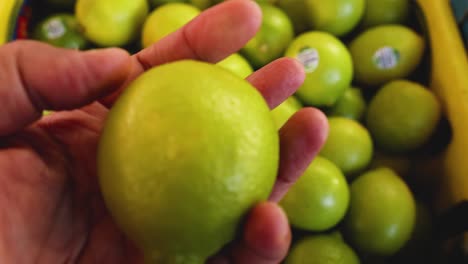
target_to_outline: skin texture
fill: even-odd
[[[231,0],[209,9],[193,21],[156,44],[132,56],[119,49],[109,49],[84,52],[60,49],[32,41],[17,41],[0,47],[0,102],[2,108],[0,118],[0,263],[142,263],[142,255],[114,224],[105,207],[98,187],[96,175],[96,149],[104,119],[113,102],[127,83],[149,68],[166,62],[184,59],[196,59],[216,63],[242,47],[257,31],[261,22],[261,12],[253,1]],[[321,112],[313,108],[302,108],[280,130],[280,165],[277,182],[268,202],[259,203],[250,213],[237,239],[211,259],[209,263],[279,263],[285,256],[290,245],[291,235],[286,216],[276,203],[303,172],[324,143],[328,130],[326,118]],[[299,64],[291,59],[278,59],[246,78],[261,92],[272,109],[293,93],[304,81],[304,74]],[[60,111],[41,118],[43,109]],[[228,32],[224,28],[234,28]]]

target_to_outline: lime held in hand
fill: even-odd
[[[268,106],[258,91],[246,81],[214,64],[192,61],[180,61],[156,67],[144,73],[130,84],[109,112],[99,144],[98,157],[98,170],[99,180],[105,202],[117,224],[143,251],[148,263],[202,263],[233,239],[244,217],[255,204],[268,198],[276,178],[279,155],[279,139]]]

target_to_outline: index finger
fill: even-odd
[[[230,0],[206,10],[182,28],[153,45],[134,55],[144,70],[168,62],[184,59],[192,59],[215,63],[240,49],[255,35],[261,24],[261,11],[257,4],[253,1],[239,0]]]
[[[119,90],[100,101],[106,106],[110,107],[129,83],[145,71],[151,68],[166,63],[186,59],[200,60],[208,62],[215,63],[219,61],[242,48],[250,39],[254,37],[261,25],[262,15],[260,8],[254,1],[248,0],[230,0],[214,6],[204,11],[183,27],[150,46],[144,49],[132,56],[133,63],[132,72],[128,77],[126,82]]]

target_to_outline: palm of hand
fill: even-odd
[[[50,116],[12,137],[5,140],[0,150],[0,206],[1,210],[0,233],[6,238],[2,241],[7,244],[1,247],[5,252],[0,252],[4,259],[9,259],[16,263],[132,263],[140,258],[140,254],[115,225],[105,207],[99,191],[96,173],[96,150],[102,123],[107,111],[102,105],[96,103],[80,110],[58,113]]]
[[[141,263],[142,255],[115,225],[105,207],[98,185],[96,171],[96,150],[104,119],[108,110],[104,105],[95,101],[113,92],[127,80],[131,80],[148,68],[172,61],[183,59],[194,59],[216,62],[239,49],[254,35],[261,22],[260,10],[252,1],[232,0],[207,10],[183,28],[163,40],[131,57],[121,51],[113,50],[83,53],[55,49],[39,43],[25,42],[0,47],[0,105],[4,106],[0,114],[0,263]],[[277,181],[270,198],[273,202],[257,205],[250,213],[240,237],[212,259],[209,263],[278,263],[286,254],[290,240],[290,232],[285,215],[275,203],[304,171],[325,140],[327,132],[327,120],[320,111],[310,108],[304,108],[293,116],[280,130],[280,165]],[[247,78],[261,93],[272,109],[293,93],[303,81],[304,74],[300,65],[290,59],[280,59],[264,67]],[[92,104],[76,110],[59,112],[35,121],[43,109],[74,109],[92,102]],[[224,30],[235,25],[235,30]]]

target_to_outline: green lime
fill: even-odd
[[[315,30],[328,32],[336,36],[344,36],[356,27],[364,14],[365,0],[304,0],[305,2],[306,12],[310,27]]]
[[[346,89],[343,94],[331,108],[326,112],[328,116],[338,116],[345,117],[356,120],[361,120],[365,112],[366,108],[366,102],[364,98],[360,89],[355,87],[351,87]]]
[[[368,166],[372,158],[373,152],[373,143],[370,135],[366,128],[358,122],[354,120],[342,117],[329,117],[329,134],[325,143],[320,152],[320,155],[328,159],[334,163],[348,176],[360,172]]]
[[[441,117],[441,107],[439,102],[433,93],[422,85],[414,82],[403,80],[397,80],[388,83],[382,87],[370,101],[366,118],[367,126],[377,145],[386,150],[394,152],[405,152],[413,150],[421,146],[428,141],[430,137],[433,133]]]
[[[297,35],[306,31],[310,29],[308,24],[307,11],[304,0],[278,0],[276,5],[284,11],[288,16],[292,22],[295,34]]]
[[[88,46],[88,42],[84,36],[82,30],[74,16],[70,14],[54,14],[41,21],[36,27],[34,31],[34,39],[59,47],[65,48],[76,49],[84,49]]]
[[[313,235],[302,239],[292,246],[292,248],[286,259],[285,264],[359,264],[360,261],[357,255],[350,246],[338,238],[332,235]]]
[[[234,53],[217,63],[217,65],[222,67],[223,68],[228,70],[242,78],[246,78],[247,77],[251,74],[253,73],[253,69],[251,65],[249,63],[243,56],[238,53]]]
[[[192,5],[197,8],[201,10],[203,10],[211,6],[213,1],[211,0],[149,0],[150,4],[152,8],[156,8],[163,5],[171,3],[186,3]]]
[[[352,183],[350,188],[351,192],[351,198],[350,207],[344,221],[345,236],[352,246],[359,251],[374,255],[391,256],[400,250],[410,238],[414,227],[416,210],[415,205],[415,201],[410,190],[404,181],[390,169],[386,168],[380,168],[378,169],[369,171],[356,178]]]
[[[156,8],[162,5],[164,5],[170,3],[185,3],[188,1],[184,0],[148,0],[152,8]]]
[[[150,13],[144,24],[142,34],[142,46],[147,47],[180,28],[186,24],[200,13],[199,9],[189,4],[181,3],[169,3],[155,9],[155,10]]]
[[[253,67],[257,69],[282,56],[285,50],[293,38],[294,34],[292,23],[287,15],[279,8],[270,4],[264,3],[260,5],[263,15],[261,27],[254,37],[241,49],[241,53],[250,63]]]
[[[369,29],[361,33],[350,43],[349,48],[353,60],[355,72],[355,78],[357,82],[368,85],[380,85],[392,80],[406,77],[414,71],[420,63],[424,53],[425,46],[423,38],[410,28],[400,25],[381,25]]]
[[[337,229],[335,229],[330,232],[327,233],[332,237],[333,237],[342,241],[344,241],[344,239],[342,233]]]
[[[290,97],[275,108],[271,111],[272,115],[277,128],[279,129],[286,123],[289,118],[293,116],[296,112],[302,108],[302,105],[298,99],[294,96],[290,96]]]
[[[412,161],[409,156],[405,155],[390,153],[386,153],[382,151],[375,151],[373,158],[369,167],[371,169],[376,169],[382,167],[387,167],[391,169],[398,175],[404,178],[409,174],[412,167]]]
[[[260,4],[265,4],[263,3],[272,4],[276,4],[277,0],[253,0],[256,2]]]
[[[365,0],[365,11],[361,23],[363,27],[368,28],[380,25],[387,24],[404,24],[409,16],[410,10],[410,0]]]
[[[275,5],[277,1],[278,0],[252,0],[261,5],[262,4],[268,4]],[[218,4],[222,2],[226,1],[228,0],[211,0],[212,2],[212,4]]]
[[[290,189],[285,196],[280,202],[281,207],[284,209],[292,226],[298,229],[313,231],[324,231],[333,227],[342,220],[348,208],[349,202],[349,191],[347,182],[345,177],[338,167],[330,161],[322,157],[317,156],[296,183]]]
[[[211,0],[188,0],[188,3],[194,6],[200,10],[204,10],[208,8],[213,5],[213,1]]]
[[[436,241],[434,234],[433,228],[434,228],[433,218],[427,204],[420,201],[416,201],[416,218],[413,232],[410,239],[400,251],[398,252],[397,257],[398,260],[402,259],[407,261],[404,263],[417,263],[418,259],[419,260],[423,259],[430,260],[422,256],[432,256],[429,254],[427,254],[427,250],[430,250],[433,242]]]
[[[328,33],[315,31],[312,31],[301,34],[292,41],[285,54],[286,56],[294,58],[300,61],[303,65],[306,72],[306,78],[303,84],[296,93],[299,99],[308,105],[319,106],[332,106],[350,85],[353,77],[353,66],[350,54],[346,47],[339,39]]]
[[[75,10],[75,14],[80,24],[83,28],[86,38],[100,46],[124,46],[131,43],[139,34],[148,13],[148,5],[147,0],[77,0]]]
[[[204,263],[207,258],[233,239],[246,214],[255,204],[268,198],[276,178],[279,156],[279,136],[272,120],[269,108],[261,94],[248,82],[213,64],[194,61],[178,61],[153,68],[140,76],[130,84],[109,112],[99,144],[98,153],[98,172],[101,189],[106,204],[119,227],[142,249],[149,263]]]

